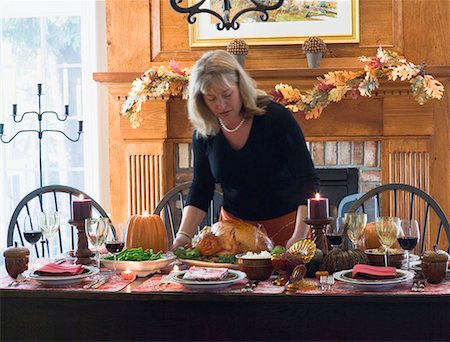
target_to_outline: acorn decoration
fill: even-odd
[[[15,247],[11,247],[4,251],[5,263],[7,271],[10,276],[15,279],[18,275],[22,273],[28,269],[28,263],[30,251],[24,247],[17,247],[17,241]]]
[[[244,63],[245,57],[248,54],[249,48],[247,44],[244,40],[240,39],[234,39],[228,44],[227,48],[227,52],[228,52],[233,55],[242,67],[244,67]]]

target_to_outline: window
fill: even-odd
[[[80,189],[94,197],[103,207],[108,208],[107,187],[101,187],[100,180],[108,179],[108,156],[104,151],[107,144],[106,137],[107,119],[98,108],[107,106],[101,100],[105,98],[104,91],[92,80],[92,72],[105,69],[105,22],[104,1],[3,1],[0,6],[1,23],[0,28],[1,48],[0,123],[4,123],[4,140],[9,140],[17,133],[16,137],[8,144],[0,143],[0,250],[5,248],[9,220],[18,202],[29,192],[40,186],[39,145],[41,141],[42,161],[42,186],[53,184],[67,185]],[[49,113],[42,116],[42,129],[62,131],[72,139],[77,137],[78,121],[83,120],[84,132],[78,142],[71,142],[60,132],[45,132],[40,140],[36,132],[18,132],[24,130],[37,130],[39,125],[37,115],[31,113],[23,116],[23,120],[18,123],[13,121],[13,104],[17,104],[16,122],[20,120],[24,112],[38,111],[37,83],[42,84],[41,111],[56,111],[60,118],[64,118],[65,105],[69,104],[69,115],[65,121],[59,121],[54,114]]]

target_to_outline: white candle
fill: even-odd
[[[64,66],[63,73],[63,99],[64,105],[68,105],[69,103],[69,86],[68,69],[65,67]]]
[[[82,99],[82,94],[81,83],[80,78],[77,79],[76,90],[76,95],[77,111],[78,121],[84,121],[83,118]]]
[[[5,111],[3,107],[3,90],[1,82],[0,85],[0,123],[5,123]]]
[[[17,104],[17,72],[16,66],[14,66],[12,72],[12,83],[11,96],[11,100],[12,104]]]
[[[39,84],[43,84],[44,79],[43,66],[44,66],[42,54],[41,49],[39,49],[38,52],[36,63],[36,83]]]

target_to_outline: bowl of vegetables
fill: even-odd
[[[202,256],[197,248],[192,247],[186,248],[179,246],[174,252],[175,256],[183,263],[188,266],[213,267],[226,268],[239,270],[239,267],[236,263],[236,259],[235,255],[206,256]]]
[[[113,255],[103,256],[101,259],[101,264],[106,268],[120,272],[128,269],[137,273],[137,277],[144,277],[160,271],[160,269],[164,267],[177,258],[172,252],[164,253],[161,251],[154,253],[152,249],[132,248],[127,248],[117,254],[115,262]]]

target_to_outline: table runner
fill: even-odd
[[[197,293],[201,292],[216,293],[242,293],[242,289],[249,280],[245,278],[229,286],[222,288],[203,290],[199,289],[187,288],[180,284],[167,282],[167,275],[156,274],[131,291],[132,293],[155,292],[168,292]],[[260,281],[253,291],[256,294],[279,294],[284,291],[284,287],[274,286],[271,281],[272,280]]]
[[[32,280],[28,280],[24,282],[22,282],[17,286],[9,287],[7,286],[15,280],[9,276],[4,276],[0,278],[0,289],[11,290],[43,290],[50,291],[54,290],[63,291],[76,291],[99,292],[117,292],[121,290],[130,283],[133,282],[124,280],[119,276],[114,276],[106,283],[95,289],[90,288],[88,289],[84,289],[83,286],[91,282],[93,278],[89,277],[84,279],[78,284],[69,286],[61,287],[45,287],[41,285],[36,281]]]
[[[317,285],[317,289],[311,290],[298,290],[295,294],[318,295],[316,294],[327,295],[352,295],[359,294],[382,295],[432,295],[441,294],[446,295],[450,294],[450,280],[446,280],[439,284],[426,284],[423,292],[415,292],[411,291],[413,280],[401,284],[389,289],[378,291],[363,291],[347,283],[336,281],[329,291],[324,291],[319,289],[319,282],[315,279],[307,279],[308,282],[315,282]],[[223,293],[242,293],[242,289],[248,280],[244,279],[230,286],[217,289],[199,290],[185,287],[178,283],[168,283],[165,275],[158,274],[153,276],[131,291],[136,293],[155,292],[196,293],[202,292]],[[273,285],[271,280],[259,282],[253,293],[258,294],[280,294],[284,292],[284,287],[277,286]]]

